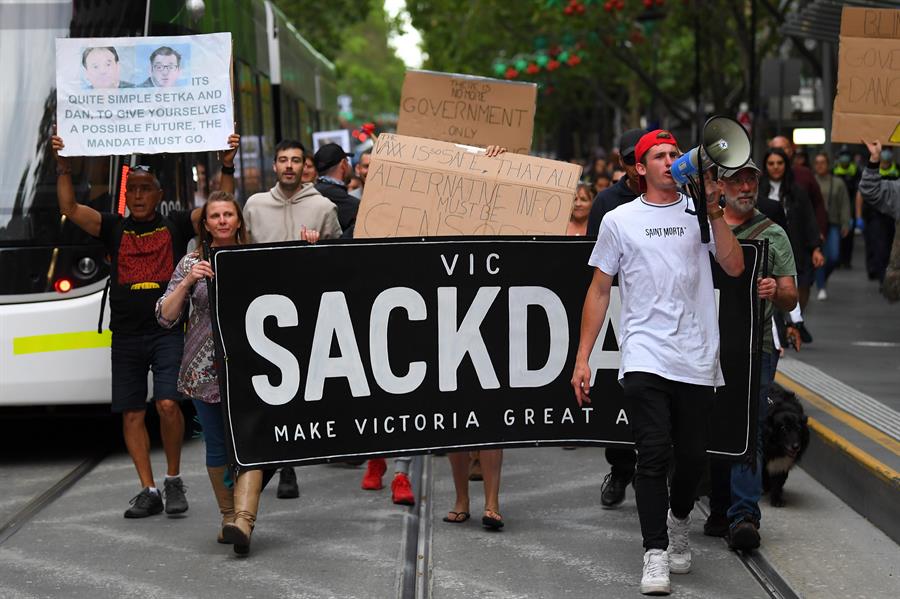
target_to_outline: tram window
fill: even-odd
[[[312,141],[312,134],[315,130],[311,111],[303,101],[299,101],[297,102],[300,119],[300,139],[303,144],[312,151],[313,146]]]
[[[272,92],[271,84],[266,76],[259,75],[262,123],[261,154],[263,180],[264,188],[268,189],[274,186],[275,182],[274,171],[266,167],[274,162],[275,131]]]
[[[262,164],[259,143],[261,128],[259,121],[259,92],[256,78],[249,66],[243,63],[238,64],[238,75],[241,119],[239,124],[241,132],[241,167],[244,193],[246,197],[263,189],[263,181],[261,177],[261,170]]]

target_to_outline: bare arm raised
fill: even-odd
[[[88,206],[76,202],[74,187],[71,175],[71,167],[67,158],[59,155],[59,151],[64,148],[64,143],[61,137],[55,135],[51,137],[52,147],[57,164],[57,195],[60,213],[90,235],[97,237],[100,233],[102,220],[100,212]]]

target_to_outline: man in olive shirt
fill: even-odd
[[[756,209],[760,170],[751,160],[741,168],[732,170],[720,170],[718,188],[726,201],[724,218],[738,239],[765,239],[769,241],[768,260],[763,276],[757,283],[759,299],[765,300],[761,354],[760,385],[755,469],[748,463],[732,463],[721,460],[711,460],[711,513],[704,527],[705,534],[712,536],[727,536],[731,548],[745,551],[759,547],[760,539],[758,529],[761,514],[758,505],[762,490],[762,428],[766,417],[768,391],[774,377],[779,355],[775,349],[771,323],[774,308],[788,312],[797,304],[796,268],[789,239],[784,230]]]

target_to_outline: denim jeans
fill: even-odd
[[[826,262],[825,265],[817,269],[815,274],[817,289],[824,289],[828,278],[837,266],[840,260],[840,246],[841,238],[839,225],[830,224],[828,230],[823,251]]]
[[[761,352],[760,386],[757,435],[757,451],[755,472],[748,463],[733,463],[717,459],[711,461],[711,480],[712,490],[710,496],[711,512],[715,514],[726,514],[730,523],[735,524],[745,518],[759,524],[761,514],[758,503],[762,492],[762,457],[763,453],[762,440],[763,427],[766,419],[768,403],[768,391],[774,377],[779,357],[778,352],[769,353]]]
[[[208,403],[194,399],[193,403],[201,423],[206,452],[206,466],[211,467],[217,467],[226,465],[227,459],[225,444],[225,434],[221,403]]]

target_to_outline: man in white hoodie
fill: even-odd
[[[341,237],[342,231],[338,221],[336,206],[316,190],[313,182],[301,184],[301,176],[306,152],[301,142],[294,140],[283,140],[276,147],[273,167],[277,182],[271,190],[252,195],[247,201],[243,210],[244,221],[251,243],[261,243],[300,240],[302,231],[317,231],[320,239],[335,239]],[[289,466],[281,469],[277,493],[278,498],[295,498],[299,496],[295,470]]]
[[[277,181],[276,185],[268,191],[255,194],[248,199],[244,208],[244,219],[251,240],[255,243],[261,243],[299,240],[303,228],[318,231],[321,239],[339,238],[342,233],[338,220],[336,206],[317,191],[312,183],[300,184],[305,154],[305,147],[297,140],[283,140],[276,147],[273,167]]]

